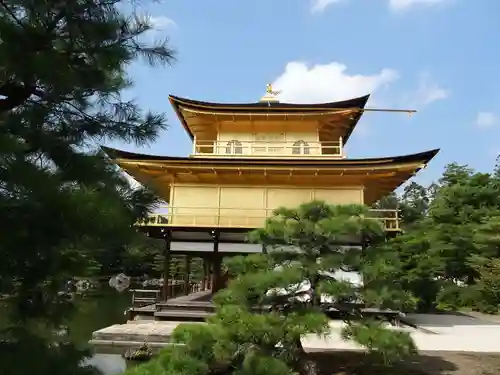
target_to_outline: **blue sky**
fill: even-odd
[[[441,152],[417,178],[420,183],[428,183],[439,176],[445,164],[456,161],[483,171],[490,170],[500,149],[500,51],[498,44],[500,33],[500,0],[255,0],[249,1],[211,0],[164,0],[142,7],[158,28],[146,37],[154,39],[168,36],[177,52],[177,62],[171,67],[154,68],[138,63],[130,67],[130,74],[135,83],[130,93],[145,109],[166,112],[170,127],[153,145],[140,148],[125,144],[111,145],[122,149],[160,155],[184,156],[190,152],[191,144],[169,104],[167,95],[172,94],[199,100],[221,102],[256,102],[264,93],[266,83],[273,82],[276,89],[282,90],[281,100],[302,103],[338,100],[372,93],[368,107],[417,109],[418,113],[412,116],[388,113],[365,113],[348,144],[348,158],[401,155],[441,147]]]

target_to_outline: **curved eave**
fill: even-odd
[[[169,95],[169,99],[173,106],[183,105],[192,109],[205,110],[228,111],[230,112],[241,111],[245,112],[249,110],[256,112],[260,111],[265,112],[276,112],[283,111],[287,112],[292,111],[317,111],[335,109],[364,108],[370,96],[371,95],[367,95],[342,101],[310,104],[303,104],[272,102],[238,103],[218,103],[192,100],[171,95]]]
[[[413,154],[393,157],[358,159],[293,160],[271,159],[238,159],[170,157],[164,157],[127,152],[106,147],[102,147],[103,151],[107,153],[117,164],[143,184],[150,186],[167,200],[169,196],[170,183],[175,180],[191,183],[207,183],[212,184],[240,182],[244,184],[252,180],[254,184],[257,175],[261,184],[270,184],[272,180],[279,185],[302,183],[307,185],[330,186],[343,185],[350,183],[364,186],[364,203],[370,205],[387,195],[413,176],[421,169],[438,153],[439,149]],[[290,180],[292,175],[300,180]],[[251,180],[244,180],[251,175]]]
[[[301,104],[274,102],[236,103],[216,103],[192,100],[171,95],[169,95],[169,100],[182,124],[193,140],[194,136],[183,114],[182,107],[192,111],[212,111],[222,113],[234,113],[241,112],[241,114],[252,113],[281,113],[285,114],[290,113],[321,113],[327,111],[347,109],[364,109],[370,96],[369,94],[360,97],[342,101],[324,103],[306,104]],[[357,111],[350,122],[350,126],[348,131],[344,138],[344,143],[346,142],[362,115],[362,111]]]
[[[155,164],[182,164],[210,166],[216,167],[231,166],[247,167],[258,166],[283,166],[288,165],[311,167],[373,167],[385,167],[397,164],[411,164],[415,163],[426,164],[439,152],[439,148],[419,153],[391,157],[375,158],[353,159],[327,159],[323,160],[317,159],[302,160],[296,159],[292,160],[278,159],[259,159],[245,158],[242,165],[242,159],[234,158],[203,158],[203,159],[184,157],[176,157],[151,155],[129,152],[103,146],[102,149],[109,157],[118,161],[143,162],[149,162]]]

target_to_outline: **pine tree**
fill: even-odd
[[[173,339],[186,345],[169,347],[162,352],[158,361],[129,371],[129,375],[151,375],[159,373],[208,374],[218,373],[254,375],[286,375],[297,374],[310,375],[318,372],[316,364],[308,358],[301,344],[301,337],[307,334],[325,335],[330,333],[329,319],[325,313],[326,307],[336,307],[346,324],[341,337],[357,342],[375,356],[379,355],[386,363],[415,352],[415,347],[408,333],[387,329],[387,324],[366,315],[364,307],[400,308],[413,302],[398,286],[397,281],[387,277],[391,264],[383,259],[383,254],[374,248],[362,253],[356,248],[341,245],[350,242],[375,242],[383,237],[383,229],[379,222],[370,218],[367,208],[362,206],[331,206],[321,202],[312,202],[293,209],[279,209],[267,222],[265,227],[250,234],[252,241],[265,245],[268,253],[234,257],[226,263],[232,278],[227,289],[221,291],[215,296],[216,314],[207,325],[180,325],[173,334]],[[358,271],[367,278],[363,285],[338,277],[338,270]],[[382,268],[387,279],[381,281],[378,277]],[[332,299],[328,303],[326,295]]]
[[[66,278],[84,273],[93,257],[93,250],[112,240],[126,242],[134,233],[131,223],[148,212],[155,201],[154,195],[144,190],[132,190],[126,180],[99,150],[99,142],[110,141],[133,142],[140,145],[153,141],[166,126],[163,114],[143,113],[134,102],[124,100],[120,94],[131,85],[126,73],[127,66],[140,57],[151,63],[167,63],[172,61],[173,53],[164,41],[154,45],[148,45],[142,35],[152,28],[147,18],[123,13],[123,0],[0,0],[0,213],[0,294],[10,296],[9,304],[12,310],[9,331],[1,331],[0,363],[13,365],[2,369],[3,373],[73,373],[81,358],[69,345],[53,346],[54,336],[48,339],[37,337],[39,322],[45,327],[56,327],[65,315],[69,305],[58,293]]]

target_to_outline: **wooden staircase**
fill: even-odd
[[[215,310],[215,306],[210,299],[211,295],[210,291],[203,291],[190,294],[191,295],[174,298],[165,302],[160,302],[156,304],[156,311],[154,315],[155,320],[166,321],[203,321],[214,314]]]

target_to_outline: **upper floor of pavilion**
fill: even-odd
[[[278,92],[274,91],[271,85],[267,85],[266,95],[255,103],[235,104],[215,103],[191,100],[170,95],[169,99],[186,131],[194,143],[190,157],[251,158],[277,158],[290,159],[300,158],[313,159],[320,158],[341,159],[346,157],[344,147],[364,112],[378,110],[365,108],[369,95],[341,101],[317,104],[302,104],[280,103],[277,98]],[[414,112],[407,110],[401,110],[401,112]]]

